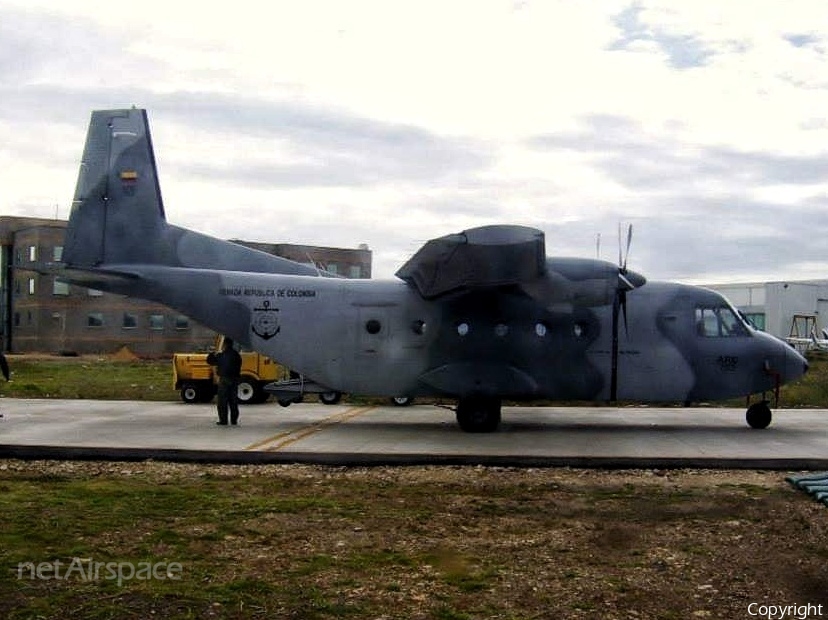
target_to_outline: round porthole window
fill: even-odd
[[[494,327],[494,332],[497,337],[505,337],[508,333],[509,329],[507,325],[503,323],[499,323]]]
[[[381,322],[375,319],[370,319],[365,323],[365,327],[366,331],[370,334],[378,334],[381,330]]]
[[[470,328],[468,323],[462,322],[457,325],[457,333],[461,336],[466,336],[469,332]]]
[[[535,326],[535,332],[538,337],[545,337],[548,331],[547,327],[543,322],[538,322]]]

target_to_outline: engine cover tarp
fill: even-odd
[[[534,280],[542,276],[546,271],[545,240],[543,231],[528,227],[509,225],[494,225],[471,229],[428,241],[411,259],[396,272],[397,277],[413,284],[424,298],[433,298],[455,290],[516,284]]]

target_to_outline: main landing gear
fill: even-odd
[[[458,424],[463,431],[473,433],[487,433],[494,432],[499,426],[501,419],[501,402],[500,398],[477,396],[459,398],[456,410],[456,417]]]

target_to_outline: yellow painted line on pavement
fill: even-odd
[[[338,412],[311,424],[295,429],[282,432],[250,445],[244,450],[253,450],[276,451],[332,426],[343,422],[376,409],[376,406],[351,407],[342,412]]]

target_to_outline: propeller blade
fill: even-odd
[[[624,328],[626,337],[629,338],[629,333],[627,319],[627,298],[626,291],[623,291],[619,294],[620,298],[620,304],[623,317]]]
[[[627,236],[626,247],[622,269],[626,272],[627,265],[627,261],[631,245],[632,236],[632,232],[633,228],[631,223],[628,226]]]

